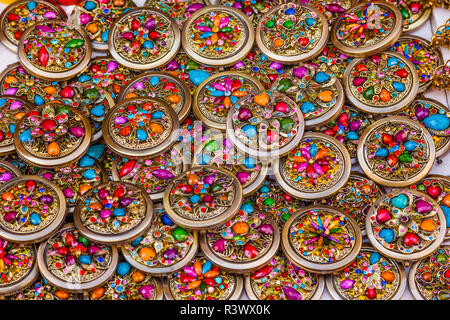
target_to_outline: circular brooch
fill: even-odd
[[[237,103],[232,105],[227,117],[227,136],[237,149],[254,157],[258,157],[266,159],[281,156],[287,153],[295,147],[302,138],[304,130],[304,121],[302,113],[298,105],[289,97],[274,91],[256,91],[239,99]]]
[[[214,66],[228,66],[232,65],[247,55],[253,46],[254,40],[254,30],[250,20],[239,10],[231,7],[219,6],[206,6],[192,14],[185,22],[182,33],[182,45],[184,50],[191,58],[199,63]]]
[[[82,157],[87,150],[91,141],[91,126],[88,119],[84,116],[82,111],[77,108],[58,103],[53,103],[30,111],[20,120],[14,133],[14,142],[17,154],[26,161],[36,166],[43,167],[55,167],[67,165],[76,161]]]
[[[21,176],[1,185],[0,191],[2,208],[0,211],[0,236],[12,241],[25,242],[38,242],[47,238],[60,227],[63,222],[66,215],[66,202],[63,193],[56,184],[38,176],[33,175],[31,176]]]
[[[115,182],[107,182],[96,187],[84,195],[79,197],[74,213],[74,221],[75,225],[82,235],[93,241],[109,244],[119,243],[133,239],[143,234],[150,224],[153,217],[152,203],[145,192],[139,187],[129,183]]]
[[[409,272],[409,286],[415,299],[420,300],[450,300],[450,293],[448,285],[450,278],[450,267],[449,263],[450,259],[450,246],[442,246],[442,247],[433,252],[431,256],[425,258],[413,264]]]
[[[343,81],[346,96],[353,105],[364,112],[380,114],[392,113],[401,109],[413,101],[417,95],[419,86],[418,81],[418,75],[412,62],[400,54],[392,52],[386,52],[366,58],[358,58],[353,60],[348,66],[345,72]]]
[[[5,296],[6,300],[64,300],[81,300],[80,295],[74,294],[58,288],[50,284],[46,279],[41,276],[39,276],[37,280],[33,283],[27,287],[13,294],[6,297]]]
[[[316,69],[319,71],[322,71],[329,74],[333,74],[338,79],[342,80],[346,69],[348,65],[353,59],[336,49],[332,43],[328,43],[318,56],[313,59],[312,62],[313,65],[317,65]],[[336,0],[330,0],[334,2]]]
[[[34,244],[26,243],[19,243],[11,242],[0,237],[0,295],[3,296],[16,292],[26,287],[38,277],[38,269],[36,257],[37,253]]]
[[[193,13],[209,4],[209,1],[205,0],[148,0],[145,2],[145,6],[155,8],[167,13],[167,14],[171,16],[174,21],[182,28],[185,22]]]
[[[341,14],[332,26],[330,38],[335,47],[343,53],[350,56],[365,57],[381,52],[387,49],[401,36],[403,21],[399,8],[387,2],[365,2],[361,4],[358,4]]]
[[[269,164],[258,159],[240,152],[233,145],[224,135],[216,135],[205,140],[199,147],[193,151],[195,155],[192,162],[194,166],[201,165],[213,165],[217,167],[222,167],[234,174],[242,186],[244,196],[245,195],[253,193],[263,182],[269,170]]]
[[[243,289],[243,279],[237,274],[227,272],[214,265],[211,261],[199,254],[189,263],[181,269],[171,274],[165,279],[164,288],[165,297],[170,300],[239,300]]]
[[[162,300],[163,296],[163,289],[161,280],[149,274],[144,273],[134,268],[127,262],[120,262],[117,266],[116,271],[112,278],[108,280],[105,284],[92,290],[89,294],[90,300]]]
[[[144,7],[131,9],[121,15],[115,20],[110,29],[108,37],[108,47],[111,54],[117,61],[125,66],[135,70],[147,70],[159,67],[164,65],[174,58],[180,46],[180,31],[178,26],[168,14],[156,9]]]
[[[292,64],[312,59],[320,53],[326,45],[328,37],[328,24],[326,19],[318,10],[311,6],[303,4],[289,3],[276,6],[272,8],[260,18],[256,30],[256,43],[260,50],[271,59],[283,63]]]
[[[314,205],[302,209],[291,216],[282,229],[282,237],[281,246],[287,258],[296,265],[307,270],[323,274],[338,271],[350,265],[357,256],[361,248],[362,240],[361,232],[356,221],[350,216],[339,210],[332,207]]]
[[[287,155],[273,161],[273,169],[276,180],[285,191],[297,198],[311,200],[318,199],[335,194],[344,186],[350,177],[351,165],[351,161],[349,153],[341,143],[334,138],[322,133],[318,133],[306,132],[299,144]]]
[[[378,199],[373,205],[367,215],[366,222],[366,229],[368,237],[372,245],[381,253],[397,260],[416,260],[431,254],[443,242],[446,232],[446,224],[445,217],[442,210],[438,204],[429,196],[417,191],[404,189],[398,189],[385,194]]]
[[[157,205],[154,209],[154,213],[155,217],[145,234],[132,241],[122,245],[122,253],[128,262],[141,271],[155,275],[162,275],[170,273],[181,268],[194,258],[198,249],[198,237],[197,232],[188,230],[174,223],[161,205]]]
[[[432,11],[432,7],[424,0],[388,0],[388,2],[397,7],[400,11],[401,15],[403,19],[403,32],[409,32],[414,30],[418,28],[424,24],[429,18]]]
[[[424,178],[432,168],[435,158],[435,147],[431,136],[427,129],[421,126],[418,122],[397,116],[389,116],[391,117],[381,119],[372,124],[365,130],[360,139],[357,150],[357,155],[359,164],[366,175],[377,183],[388,186],[395,187],[403,187],[408,186]]]
[[[65,11],[57,4],[51,1],[33,0],[35,1],[22,0],[15,1],[3,10],[0,16],[0,41],[9,49],[16,52],[21,37],[25,29],[45,21],[58,20],[66,20],[67,17]]]
[[[114,107],[107,115],[102,129],[105,142],[114,152],[124,156],[137,157],[142,157],[155,156],[169,149],[178,139],[179,120],[175,110],[168,104],[162,100],[145,97],[142,98],[138,97],[125,100]]]
[[[139,75],[128,82],[126,86],[123,87],[117,101],[138,97],[148,97],[161,99],[172,107],[178,115],[179,121],[182,122],[188,117],[191,105],[191,96],[189,93],[189,89],[185,83],[176,76],[168,72],[147,72]]]
[[[108,37],[111,26],[115,19],[119,18],[124,13],[136,6],[132,0],[115,0],[111,1],[107,0],[82,0],[74,8],[69,18],[68,22],[82,29],[89,37],[92,43],[92,46],[95,50],[108,51]]]
[[[92,51],[91,43],[88,37],[81,29],[60,20],[41,21],[40,23],[30,27],[24,31],[18,46],[18,54],[19,60],[25,69],[30,73],[36,76],[52,80],[66,80],[71,78],[84,70],[89,63]]]
[[[353,262],[343,270],[334,273],[327,276],[327,288],[333,298],[337,300],[399,300],[402,296],[406,288],[406,275],[404,265],[382,255],[372,248],[368,247],[363,247]]]
[[[299,106],[305,120],[305,127],[308,128],[319,126],[327,123],[336,118],[343,107],[344,101],[344,93],[343,88],[339,80],[334,74],[326,71],[318,71],[316,64],[306,63],[297,66],[286,72],[277,79],[273,86],[277,91],[287,95]]]
[[[319,275],[305,270],[293,264],[280,252],[275,256],[265,266],[253,272],[245,278],[245,287],[248,297],[252,300],[318,300],[322,295],[324,288],[324,279]]]
[[[194,167],[180,175],[170,182],[169,186],[165,189],[164,200],[164,206],[170,218],[176,223],[184,227],[195,230],[203,230],[212,229],[221,225],[232,218],[239,210],[242,198],[242,188],[238,179],[229,171],[211,166],[199,166]]]
[[[259,91],[264,89],[263,85],[255,78],[245,73],[232,71],[217,73],[204,80],[201,85],[197,87],[193,99],[193,111],[197,118],[203,122],[205,126],[221,130],[226,130],[226,121],[230,108],[237,103],[240,98],[245,96],[254,91]]]
[[[0,96],[0,154],[6,154],[15,151],[14,140],[13,138],[15,130],[19,121],[31,110],[32,106],[26,101],[16,97],[12,96]]]
[[[336,208],[351,216],[358,224],[363,236],[366,236],[365,226],[366,220],[366,216],[372,206],[380,196],[381,197],[385,192],[383,188],[363,175],[357,172],[352,172],[348,181],[337,193],[330,197],[325,198],[317,202],[318,203]]]
[[[21,171],[15,166],[9,162],[2,160],[0,160],[0,186],[8,182],[13,179],[18,177],[22,175]]]
[[[207,230],[201,235],[200,243],[202,251],[209,260],[215,264],[227,270],[238,273],[246,273],[257,269],[269,262],[275,255],[278,250],[280,242],[280,237],[278,225],[265,213],[255,210],[252,205],[248,205],[244,203],[241,207],[237,215],[224,224],[213,230]]]
[[[92,242],[82,236],[73,224],[66,224],[55,234],[46,241],[40,244],[38,252],[38,264],[40,272],[50,284],[67,291],[71,292],[78,293],[98,287],[107,282],[113,275],[116,269],[119,257],[117,249],[113,246],[110,247],[103,244]]]

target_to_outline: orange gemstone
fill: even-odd
[[[91,298],[93,299],[97,299],[101,298],[104,294],[105,293],[105,289],[102,287],[98,287],[100,288],[97,288],[92,291]]]
[[[14,195],[13,194],[9,192],[6,192],[2,194],[2,200],[6,201],[10,201],[14,199]]]
[[[54,141],[50,143],[47,149],[48,154],[52,156],[57,156],[59,155],[61,150],[59,146],[56,142],[54,142]]]
[[[274,45],[276,48],[281,47],[284,43],[284,41],[282,39],[278,38],[276,40],[275,38]]]
[[[142,260],[147,261],[151,260],[150,259],[155,257],[156,255],[155,251],[153,249],[145,247],[142,247],[139,252],[139,254]]]
[[[244,222],[240,221],[242,222],[237,222],[233,225],[232,229],[234,233],[238,235],[242,235],[246,234],[249,230],[249,225],[245,222]]]
[[[178,103],[182,100],[181,99],[178,95],[169,95],[167,98],[167,100],[173,103]]]
[[[158,134],[162,133],[163,132],[163,128],[162,125],[161,125],[157,123],[150,123],[150,130],[155,133]]]
[[[69,297],[69,293],[65,291],[59,290],[55,292],[55,295],[60,299],[64,300],[68,298]]]
[[[265,93],[261,93],[263,94],[256,95],[254,98],[255,103],[256,103],[261,106],[266,106],[269,101],[269,96]]]
[[[435,230],[436,228],[434,221],[435,220],[429,219],[427,219],[421,222],[423,223],[420,224],[420,228],[425,231],[427,232],[431,232]]]
[[[394,281],[395,277],[395,276],[392,272],[388,271],[384,271],[386,272],[381,273],[381,277],[387,282],[389,282],[389,283]]]
[[[137,283],[141,282],[145,279],[145,275],[141,272],[136,270],[132,274],[132,278],[135,283]]]
[[[442,203],[443,204],[448,207],[450,207],[450,194],[447,195],[443,198]]]
[[[385,89],[383,88],[381,92],[380,93],[380,97],[383,102],[387,102],[390,101],[391,97],[390,93]]]
[[[332,100],[333,96],[333,95],[332,91],[328,90],[323,90],[325,91],[321,91],[318,95],[318,98],[323,101],[326,102],[330,102]]]

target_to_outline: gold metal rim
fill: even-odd
[[[404,25],[402,28],[402,31],[406,33],[411,32],[419,28],[428,20],[430,16],[432,11],[432,7],[430,6],[425,9],[425,11],[420,18],[411,24],[407,25],[409,26]]]
[[[252,24],[248,17],[239,10],[232,7],[216,5],[209,5],[211,6],[206,6],[194,12],[184,23],[184,24],[181,36],[181,40],[182,48],[190,58],[198,63],[213,66],[219,66],[223,67],[230,66],[244,58],[251,50],[254,42],[255,34]],[[201,15],[207,12],[216,10],[219,10],[227,12],[232,15],[233,15],[243,23],[245,30],[242,31],[246,33],[246,40],[240,50],[230,56],[216,59],[208,58],[202,56],[194,52],[188,44],[187,40],[190,35],[188,32],[190,25]]]
[[[0,160],[0,167],[4,167],[13,172],[13,174],[17,177],[13,177],[16,178],[22,176],[22,172],[15,166],[9,162],[2,160]],[[10,181],[9,179],[8,183]]]

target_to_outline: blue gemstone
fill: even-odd
[[[255,168],[256,164],[256,160],[254,158],[250,157],[246,157],[243,161],[243,163],[242,163],[247,169],[251,169]]]
[[[0,107],[1,107],[6,103],[6,99],[1,98],[0,101]]]
[[[104,110],[104,106],[102,105],[98,105],[93,108],[91,108],[93,109],[89,112],[93,115],[97,117],[99,117],[103,116],[105,112]]]
[[[94,169],[90,169],[86,170],[83,174],[83,177],[89,180],[93,180],[94,179],[97,177],[96,173]]]
[[[199,86],[203,81],[207,79],[210,75],[209,73],[203,70],[192,70],[188,72],[189,76],[190,79],[195,86]]]
[[[154,76],[150,78],[149,81],[152,86],[156,86],[159,83],[160,79],[159,77],[155,76]]]
[[[256,137],[257,133],[257,129],[256,126],[248,124],[242,127],[242,131],[247,137],[251,139]]]
[[[84,74],[82,75],[78,78],[79,83],[80,82],[83,83],[88,81],[92,79],[91,78],[89,75]]]
[[[244,203],[241,207],[242,210],[249,214],[251,214],[254,210],[253,206],[249,203]]]
[[[94,145],[91,145],[88,149],[86,153],[86,155],[98,160],[103,154],[105,147],[105,145],[103,144],[98,144]]]
[[[40,105],[44,104],[45,102],[43,98],[39,95],[35,95],[34,100],[34,104],[39,106]]]
[[[27,3],[27,7],[30,11],[36,8],[36,2],[32,1],[31,1]]]
[[[195,203],[199,202],[201,198],[200,197],[199,195],[192,195],[189,199],[191,203],[195,204]]]
[[[315,81],[318,83],[323,83],[329,80],[330,78],[330,76],[326,73],[321,71],[319,72],[315,75]]]
[[[131,265],[127,262],[122,262],[118,264],[117,269],[117,273],[122,276],[124,276],[129,273],[130,269],[131,269]]]
[[[16,125],[14,124],[10,124],[9,127],[9,131],[13,134],[14,134],[16,127]]]
[[[143,43],[143,48],[148,49],[153,49],[154,47],[154,43],[152,41],[148,40]]]
[[[113,210],[113,215],[116,216],[120,217],[121,216],[125,216],[125,209],[121,208],[117,208]]]
[[[103,32],[101,36],[101,40],[104,42],[107,42],[108,41],[109,31],[110,30],[107,30]]]
[[[91,257],[88,255],[81,255],[78,259],[80,263],[88,265],[92,264],[91,263]]]
[[[35,225],[39,225],[41,222],[41,218],[37,213],[33,212],[30,216],[30,220],[31,224]]]
[[[174,225],[173,221],[172,221],[168,215],[168,213],[167,215],[166,213],[161,216],[161,220],[164,225],[170,226]]]
[[[441,209],[443,210],[446,220],[446,227],[449,228],[450,228],[450,208],[444,205],[441,205]]]
[[[296,11],[295,10],[294,8],[290,8],[286,10],[285,13],[287,15],[294,15]]]
[[[209,164],[212,159],[212,157],[208,154],[202,154],[200,159],[200,163],[203,165],[205,165]]]
[[[406,195],[404,194],[400,194],[397,196],[392,198],[391,200],[391,204],[395,207],[399,209],[405,209],[408,203],[408,199]]]
[[[316,144],[314,143],[312,143],[310,147],[309,152],[311,157],[315,157],[317,153],[318,149]]]
[[[388,156],[389,153],[387,149],[385,148],[381,148],[377,150],[375,154],[377,155],[375,156],[381,157],[383,158]]]
[[[202,274],[206,274],[209,270],[210,272],[211,266],[212,268],[212,263],[208,260],[207,259],[203,265],[202,270]]]
[[[19,139],[20,141],[26,143],[30,141],[31,139],[31,133],[29,128],[28,130],[26,130],[21,133],[20,132]]]
[[[87,167],[91,166],[95,163],[94,159],[89,156],[86,155],[82,157],[79,162],[80,167]]]
[[[201,35],[200,36],[201,39],[205,39],[210,37],[215,33],[211,32],[205,32]]]
[[[90,11],[96,8],[97,6],[95,2],[91,1],[86,1],[85,4],[84,8],[89,11]]]
[[[398,64],[399,61],[398,60],[396,57],[389,57],[387,62],[387,66],[390,67]]]
[[[449,127],[450,123],[449,119],[446,115],[442,114],[434,114],[425,118],[423,121],[426,127],[431,129],[433,130],[440,131],[445,130]]]
[[[358,140],[359,137],[357,133],[353,131],[350,131],[346,133],[346,136],[348,140]]]
[[[148,137],[148,136],[147,132],[141,129],[138,129],[136,132],[136,137],[141,141],[146,141]]]
[[[154,119],[162,119],[165,115],[166,114],[162,111],[157,111],[153,113],[152,112],[151,118]]]
[[[418,145],[418,143],[414,141],[407,141],[404,145],[404,146],[407,151],[411,151],[415,149]]]
[[[131,245],[134,247],[138,246],[142,240],[143,239],[142,235],[141,237],[139,237],[131,242]]]
[[[392,84],[393,88],[397,91],[400,92],[404,92],[406,88],[404,84],[399,82],[395,82],[395,80]]]
[[[259,190],[261,193],[266,193],[270,191],[269,187],[265,185],[263,186],[261,186]]]
[[[309,26],[314,26],[316,22],[316,19],[311,18],[307,18],[306,20],[306,24]]]
[[[312,103],[307,101],[303,103],[301,107],[301,111],[305,114],[310,112],[314,112],[316,109],[315,105]]]
[[[383,229],[379,232],[379,236],[384,239],[385,242],[389,243],[393,242],[394,238],[395,238],[395,234],[393,230],[391,229]]]
[[[370,262],[372,265],[376,263],[381,259],[381,255],[379,253],[375,252],[373,252],[372,254],[371,252],[370,259],[369,257]]]

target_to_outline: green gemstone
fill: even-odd
[[[88,246],[90,242],[89,241],[89,240],[82,236],[80,236],[78,240],[80,242],[84,244],[84,246]]]
[[[375,93],[374,88],[375,87],[371,86],[367,88],[363,93],[363,97],[369,100],[371,100]]]
[[[450,293],[445,291],[440,291],[438,295],[438,299],[441,300],[450,300]]]
[[[401,154],[398,158],[400,162],[408,163],[412,163],[413,159],[411,155],[409,153],[405,152]]]
[[[232,27],[225,27],[219,30],[222,32],[225,33],[231,32],[233,29]]]
[[[91,88],[84,90],[83,95],[86,98],[92,101],[92,100],[96,99],[99,93],[99,92],[97,88]]]
[[[206,18],[205,21],[206,26],[211,27],[209,28],[213,28],[214,25],[213,25],[212,21],[208,18]]]
[[[291,80],[287,79],[288,78],[284,78],[280,80],[277,87],[277,90],[281,92],[284,92],[291,87],[292,87],[293,84],[292,84]]]
[[[209,152],[213,152],[219,150],[220,146],[219,142],[216,141],[216,140],[212,140],[208,142],[205,145],[204,149]]]
[[[192,60],[188,60],[185,65],[186,72],[187,71],[194,70],[198,69],[199,65],[194,61]]]
[[[440,263],[448,262],[447,261],[447,256],[445,254],[441,253],[439,253],[436,258],[436,261]]]
[[[282,215],[281,218],[283,221],[286,221],[290,218],[291,214],[286,213]]]
[[[403,19],[408,19],[410,18],[410,14],[409,11],[403,8],[399,11],[401,11],[401,16],[402,14]]]
[[[288,29],[292,29],[294,25],[292,20],[288,20],[283,23],[283,27],[287,28]]]
[[[65,48],[69,48],[72,49],[81,47],[85,42],[83,39],[71,39],[65,46]]]
[[[272,207],[274,204],[274,199],[270,197],[266,198],[263,202],[263,203],[265,206],[269,206]]]
[[[266,25],[267,28],[272,28],[274,27],[276,22],[274,20],[270,20],[268,21],[267,21],[265,25]]]
[[[258,3],[254,4],[254,7],[259,11],[261,11],[265,9],[265,5],[261,2],[256,2]]]
[[[223,187],[219,184],[215,184],[211,186],[211,190],[214,192],[218,192],[218,191],[222,190]]]
[[[295,124],[295,122],[293,119],[289,118],[283,118],[278,120],[280,124],[280,127],[283,132],[287,133],[291,132]]]
[[[70,107],[68,106],[62,106],[58,108],[57,112],[58,114],[63,113],[69,113],[70,111]]]
[[[185,229],[181,227],[178,227],[173,230],[172,234],[175,240],[180,242],[184,241],[188,238],[189,234]]]

